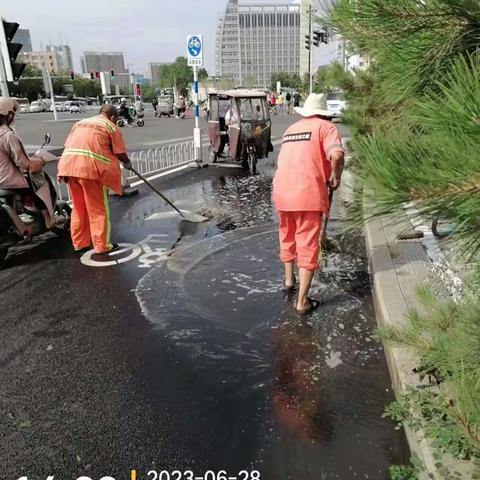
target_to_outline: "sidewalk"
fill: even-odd
[[[415,294],[417,286],[427,279],[432,269],[432,264],[420,240],[396,240],[396,234],[412,227],[405,214],[399,223],[397,214],[394,218],[384,217],[369,221],[365,229],[370,272],[373,282],[373,293],[376,313],[379,326],[396,325],[404,325],[409,310],[420,307]],[[442,454],[442,466],[452,474],[446,477],[439,473],[434,450],[429,441],[425,439],[422,431],[414,431],[405,424],[405,430],[412,454],[418,456],[425,466],[425,471],[418,476],[420,480],[432,478],[439,479],[462,478],[471,479],[473,469],[470,462],[459,461]],[[415,352],[410,348],[385,344],[384,348],[396,396],[418,387],[421,382],[413,369],[419,365],[419,360]],[[452,472],[459,472],[461,476],[457,478]]]

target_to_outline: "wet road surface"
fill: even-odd
[[[304,319],[294,313],[291,299],[281,296],[282,272],[278,261],[274,212],[270,203],[271,179],[275,157],[261,163],[261,174],[250,178],[238,169],[212,168],[196,171],[156,184],[182,207],[215,215],[213,221],[195,226],[182,224],[144,187],[134,199],[111,199],[115,240],[130,246],[109,260],[114,266],[100,266],[107,260],[93,255],[81,258],[72,252],[67,241],[48,235],[34,244],[13,251],[0,275],[0,413],[0,478],[56,476],[75,479],[79,476],[129,478],[130,468],[137,468],[141,479],[150,470],[192,469],[196,474],[223,469],[235,476],[242,469],[259,471],[263,480],[387,478],[388,464],[404,462],[409,456],[402,434],[394,430],[391,422],[380,418],[385,404],[392,398],[383,352],[374,337],[375,324],[362,238],[341,233],[340,224],[348,204],[348,191],[336,197],[330,230],[337,249],[324,255],[323,270],[316,276],[313,295],[324,300],[321,309]]]

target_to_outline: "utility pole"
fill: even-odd
[[[49,70],[45,69],[46,76],[50,93],[51,103],[53,108],[54,120],[56,121],[58,120],[58,116],[55,101],[55,96],[52,81],[51,74]]]

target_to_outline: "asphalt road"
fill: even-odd
[[[362,237],[342,234],[340,227],[349,205],[348,188],[337,195],[329,229],[336,249],[326,254],[314,285],[314,295],[324,303],[310,318],[299,318],[293,311],[292,301],[281,294],[282,275],[277,256],[275,216],[269,195],[276,154],[260,162],[261,175],[250,177],[241,170],[209,167],[155,183],[181,207],[212,214],[213,220],[200,225],[183,224],[149,191],[141,187],[138,198],[112,198],[113,238],[125,245],[125,250],[112,257],[73,254],[69,241],[48,234],[30,245],[12,250],[0,275],[0,432],[0,478],[76,478],[83,474],[96,480],[107,474],[126,480],[134,467],[140,478],[156,480],[150,470],[190,469],[201,480],[207,470],[226,470],[231,477],[272,480],[387,479],[388,465],[409,459],[403,435],[381,416],[385,403],[392,398],[383,351],[374,337],[375,323]],[[239,475],[240,470],[259,470],[261,477]]]
[[[193,118],[180,119],[170,118],[155,118],[152,110],[145,110],[145,127],[126,127],[122,130],[128,150],[132,151],[151,148],[163,144],[174,143],[175,141],[193,139],[194,122]],[[51,146],[62,148],[65,140],[75,121],[93,115],[95,111],[90,111],[84,114],[59,113],[59,121],[53,121],[53,113],[19,114],[16,118],[15,127],[18,134],[29,151],[33,151],[41,146],[45,133],[51,133]],[[291,119],[287,116],[281,117],[276,115],[273,119],[272,136],[279,139]],[[207,121],[202,117],[201,126],[205,140],[208,134]]]

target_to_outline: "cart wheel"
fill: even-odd
[[[255,153],[251,153],[249,156],[249,162],[252,175],[256,175],[257,173],[257,162]]]
[[[255,150],[251,150],[248,154],[247,159],[247,165],[246,165],[249,170],[251,170],[252,175],[256,175],[257,171],[257,163],[256,152]]]

